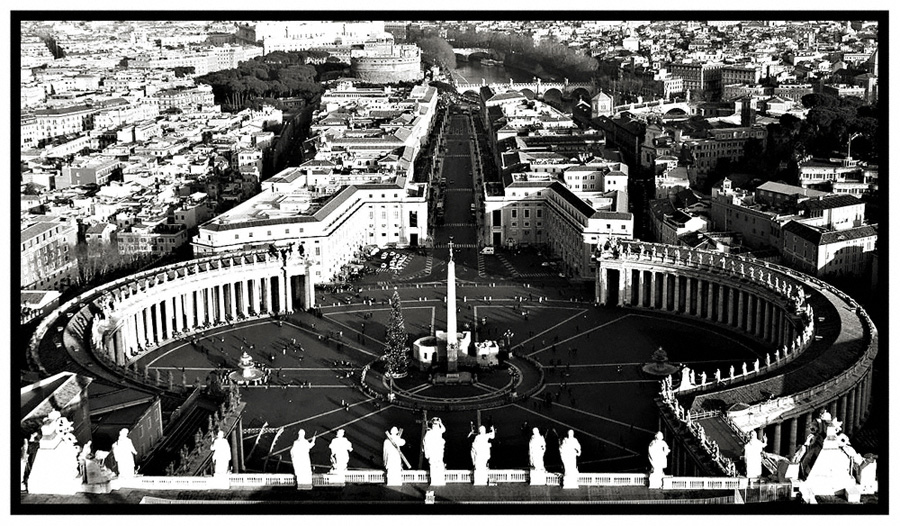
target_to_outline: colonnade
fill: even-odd
[[[124,282],[117,288],[107,291],[112,304],[107,315],[117,321],[114,330],[107,332],[102,344],[106,354],[118,364],[125,365],[147,350],[188,332],[249,317],[290,313],[297,309],[306,309],[315,305],[314,286],[309,277],[307,261],[300,259],[284,259],[268,254],[252,254],[246,258],[223,255],[220,261],[208,257],[205,270],[200,264],[191,262],[165,267],[153,278]],[[302,265],[291,265],[295,260]]]
[[[779,347],[792,345],[799,332],[794,323],[799,318],[782,308],[783,301],[770,291],[762,291],[743,285],[737,280],[725,282],[719,275],[710,273],[707,277],[686,270],[666,269],[633,262],[615,267],[599,266],[596,284],[597,300],[600,305],[609,305],[614,302],[618,305],[653,309],[700,318],[710,322],[727,325],[741,330],[760,340]]]
[[[824,408],[833,416],[843,423],[842,432],[849,435],[858,430],[864,423],[868,415],[871,399],[872,370],[870,370],[848,389],[842,389],[841,394],[819,407]],[[790,458],[805,441],[818,416],[819,409],[794,415],[789,415],[780,419],[764,428],[768,441],[767,451]]]

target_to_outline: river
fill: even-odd
[[[508,69],[503,65],[490,66],[482,65],[479,61],[468,62],[457,60],[457,66],[452,72],[453,78],[459,82],[476,84],[481,83],[482,79],[487,83],[508,83],[511,78],[515,82],[531,82],[534,76],[522,70]]]

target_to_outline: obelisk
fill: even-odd
[[[452,238],[449,243],[449,253],[447,286],[447,371],[454,374],[457,370],[458,339],[457,332],[455,277],[455,264],[453,257]]]

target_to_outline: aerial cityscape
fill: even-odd
[[[879,157],[886,154],[886,111],[879,107],[879,36],[886,41],[886,12],[858,12],[848,19],[771,20],[771,12],[740,20],[636,20],[556,20],[544,11],[520,20],[366,20],[254,19],[242,12],[232,20],[126,19],[124,13],[50,13],[41,21],[13,11],[12,75],[19,94],[19,175],[18,282],[20,315],[11,348],[20,379],[12,397],[20,422],[19,490],[11,496],[14,514],[41,514],[58,505],[100,514],[218,505],[266,503],[276,513],[386,513],[398,505],[453,505],[414,513],[473,513],[473,502],[525,513],[576,504],[575,513],[610,513],[589,504],[642,505],[640,513],[728,505],[722,513],[799,513],[851,504],[861,514],[887,513],[887,397],[887,267],[878,227],[888,207],[878,183]]]

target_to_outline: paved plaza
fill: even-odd
[[[396,407],[365,394],[360,388],[360,371],[381,356],[390,309],[386,302],[394,287],[364,286],[359,296],[338,292],[321,297],[321,317],[299,312],[281,321],[261,320],[215,329],[193,339],[166,346],[142,359],[138,367],[148,366],[151,377],[158,369],[163,379],[172,371],[176,383],[203,383],[211,371],[232,371],[243,351],[271,371],[267,384],[242,388],[243,399],[248,403],[244,416],[244,446],[248,471],[290,472],[288,449],[300,428],[321,438],[311,452],[312,463],[321,471],[330,465],[327,444],[342,427],[353,445],[350,468],[381,468],[381,450],[385,431],[394,425],[404,429],[404,452],[414,468],[427,467],[420,452],[424,421],[438,415],[447,426],[445,459],[449,469],[470,469],[469,451],[471,426],[495,426],[497,430],[491,461],[492,469],[527,469],[527,441],[533,427],[538,427],[548,438],[547,469],[561,469],[556,440],[574,428],[584,449],[579,463],[586,470],[601,472],[644,470],[646,445],[658,427],[653,399],[659,391],[658,382],[640,370],[655,348],[664,347],[671,361],[709,372],[762,356],[764,351],[749,340],[718,331],[701,323],[618,308],[599,308],[587,302],[549,296],[557,291],[521,285],[463,285],[458,288],[460,326],[467,323],[476,328],[480,339],[498,339],[509,329],[514,352],[536,359],[545,374],[541,387],[530,397],[498,407],[466,411],[412,410]],[[445,288],[439,284],[398,285],[407,330],[413,339],[428,334],[432,326],[442,330],[446,323]],[[483,376],[475,386],[422,386],[416,391],[430,397],[467,397],[505,385],[505,371]]]

